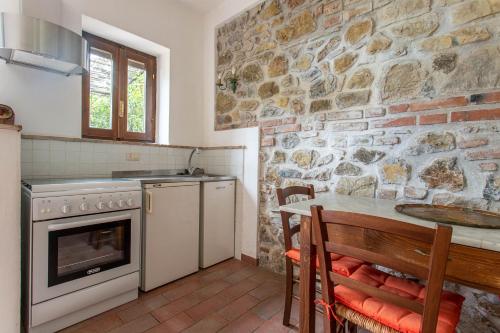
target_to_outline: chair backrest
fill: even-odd
[[[452,233],[452,227],[437,225],[437,229],[420,226],[399,221],[362,214],[323,210],[322,206],[312,206],[311,209],[314,234],[316,240],[319,259],[324,301],[330,304],[334,304],[334,282],[354,290],[407,309],[423,316],[420,332],[426,333],[435,332],[439,313],[441,296]],[[427,286],[423,304],[419,302],[390,293],[353,279],[334,273],[332,269],[329,253],[335,253],[352,257],[393,269],[399,272],[411,274],[422,280],[427,280]],[[409,240],[422,244],[426,244],[430,250],[427,263],[423,265],[415,265],[397,255],[399,248],[395,246],[393,250],[393,256],[379,253],[376,248],[363,246],[363,241],[352,242],[341,240],[337,236],[341,228],[358,232],[365,237],[369,234],[386,235],[380,240],[389,239]]]
[[[313,185],[306,186],[293,186],[285,188],[277,188],[277,196],[279,205],[282,206],[288,204],[287,199],[292,196],[297,195],[304,195],[311,199],[315,199],[315,194]],[[285,247],[285,251],[291,250],[292,246],[292,239],[293,235],[300,231],[300,225],[297,225],[291,228],[290,222],[290,218],[296,214],[280,211],[282,223],[284,237]]]

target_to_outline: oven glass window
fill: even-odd
[[[49,232],[49,277],[48,281],[49,287],[55,285],[90,275],[121,266],[126,265],[130,263],[130,236],[131,220],[120,221],[100,224],[74,228],[54,231]]]

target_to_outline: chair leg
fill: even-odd
[[[290,325],[290,320],[292,303],[293,295],[293,265],[290,259],[286,257],[286,282],[285,299],[285,303],[283,319],[283,325],[288,326]]]
[[[356,325],[353,323],[349,321],[346,321],[347,328],[347,332],[350,333],[357,333],[358,329],[357,331],[357,325]]]

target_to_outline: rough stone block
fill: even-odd
[[[344,122],[342,123],[331,123],[327,125],[328,130],[332,131],[332,132],[353,131],[363,131],[368,129],[368,123],[366,122]]]

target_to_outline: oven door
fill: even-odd
[[[140,210],[123,211],[33,223],[33,300],[34,304],[125,275],[139,270],[139,252]]]

